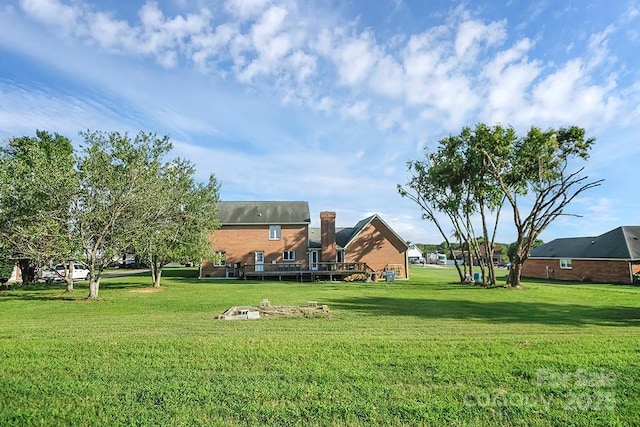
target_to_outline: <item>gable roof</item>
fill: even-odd
[[[396,242],[391,242],[400,252],[408,250],[409,248],[408,244],[378,215],[374,213],[374,215],[364,219],[357,224],[354,228],[354,232],[350,239],[347,245],[355,240],[359,234],[363,231],[365,227],[375,221],[379,221],[384,227],[388,229],[396,240]]]
[[[354,227],[344,228],[336,228],[336,244],[339,249],[344,249],[363,231],[366,226],[376,220],[378,220],[382,225],[388,229],[395,238],[396,242],[392,242],[400,252],[408,250],[409,247],[403,239],[389,226],[385,223],[379,215],[375,214],[358,222]],[[309,228],[309,248],[321,248],[321,228]]]
[[[218,219],[222,225],[240,225],[263,224],[283,225],[288,224],[308,224],[311,222],[308,202],[302,201],[220,201],[218,204]]]
[[[585,259],[618,259],[633,260],[640,259],[640,226],[622,226],[596,237],[589,237],[567,238],[556,239],[532,250],[531,249],[530,258],[562,258]]]

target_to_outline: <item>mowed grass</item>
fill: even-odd
[[[595,284],[525,283],[524,290],[484,289],[456,284],[454,269],[415,267],[410,281],[367,283],[289,283],[197,280],[193,269],[167,270],[161,291],[149,292],[150,277],[144,275],[105,279],[101,285],[101,301],[85,302],[86,284],[80,283],[73,294],[64,294],[64,285],[29,287],[0,292],[0,425],[487,425],[640,425],[640,287]],[[266,297],[274,305],[304,305],[311,300],[330,306],[329,318],[264,319],[253,321],[221,321],[214,318],[225,309],[237,305],[257,305]]]

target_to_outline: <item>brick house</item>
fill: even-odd
[[[310,227],[311,220],[307,201],[281,202],[258,201],[254,202],[219,202],[218,216],[221,226],[212,234],[213,246],[218,255],[217,259],[203,261],[200,273],[201,278],[227,277],[264,278],[332,279],[341,279],[361,273],[373,279],[381,278],[386,271],[393,270],[396,278],[408,278],[407,244],[377,215],[373,215],[348,228],[335,228],[336,212],[321,212],[320,217],[320,228]]]
[[[532,250],[529,259],[522,265],[522,277],[562,280],[581,281],[589,281],[605,283],[620,283],[629,284],[634,282],[634,275],[640,272],[640,226],[622,226],[596,237],[561,238],[542,245]]]

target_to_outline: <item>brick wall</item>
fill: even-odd
[[[320,213],[321,231],[321,245],[320,262],[333,262],[336,260],[337,252],[335,233],[335,226],[336,212],[325,211]]]
[[[269,240],[269,225],[255,225],[253,226],[223,226],[213,233],[213,250],[226,252],[227,264],[255,264],[255,251],[264,251],[265,255],[264,264],[270,264],[274,261],[283,263],[282,254],[284,250],[295,250],[296,262],[302,264],[305,269],[308,263],[307,225],[281,225],[281,238],[277,240]],[[225,268],[216,268],[208,261],[203,261],[201,277],[225,277]]]
[[[375,271],[380,272],[389,264],[397,264],[402,266],[400,278],[407,278],[406,252],[399,252],[397,248],[389,241],[394,238],[390,233],[386,227],[376,228],[374,221],[365,227],[355,240],[350,243],[347,248],[345,254],[345,262],[364,262]]]
[[[560,269],[560,259],[534,259],[530,258],[524,264],[522,270],[522,277],[550,279],[557,280],[588,281],[606,283],[631,283],[629,267],[629,262],[620,260],[572,260],[572,269]],[[634,273],[640,271],[640,265],[633,264]],[[547,276],[547,266],[553,270]]]

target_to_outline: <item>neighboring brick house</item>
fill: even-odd
[[[560,238],[533,249],[528,260],[523,264],[522,277],[578,281],[589,281],[605,283],[622,283],[629,284],[634,282],[634,275],[640,272],[640,226],[622,226],[596,237]]]
[[[310,228],[311,221],[307,202],[219,202],[218,218],[222,226],[213,233],[213,247],[219,255],[216,260],[203,262],[200,273],[200,278],[215,277],[239,277],[250,273],[254,275],[287,277],[296,276],[302,280],[304,271],[319,276],[325,271],[331,271],[331,277],[344,278],[350,271],[354,273],[365,273],[375,278],[380,278],[383,272],[393,269],[397,278],[408,278],[407,244],[376,214],[361,221],[352,228],[335,228],[336,212],[321,212],[321,228]]]

